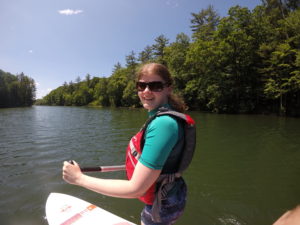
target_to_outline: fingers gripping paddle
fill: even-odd
[[[113,166],[104,166],[88,167],[80,167],[81,171],[84,172],[106,172],[121,171],[126,169],[125,166],[126,165],[115,165]],[[72,160],[71,160],[68,162],[74,165],[74,161]]]

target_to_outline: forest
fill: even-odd
[[[141,52],[131,51],[125,58],[125,65],[116,62],[111,74],[104,77],[92,77],[88,73],[82,80],[79,76],[75,81],[66,82],[43,98],[37,101],[37,104],[44,105],[81,106],[88,105],[93,106],[140,107],[135,88],[135,73],[140,66],[148,62],[157,62],[165,64],[171,72],[175,80],[174,89],[185,101],[189,109],[220,113],[261,113],[268,114],[273,113],[284,116],[300,116],[300,0],[262,0],[261,4],[250,10],[244,7],[236,6],[230,8],[227,16],[221,18],[212,5],[195,13],[191,13],[190,26],[192,33],[191,38],[183,32],[177,35],[176,40],[172,42],[162,34],[155,39],[153,44],[144,48]]]
[[[35,99],[35,95],[36,89],[34,80],[23,73],[22,73],[18,75],[14,75],[4,71],[0,70],[0,108],[13,107],[33,106]]]

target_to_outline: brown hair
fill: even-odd
[[[159,76],[165,81],[168,86],[172,86],[174,82],[174,81],[167,67],[161,64],[157,63],[149,63],[141,66],[137,73],[136,79],[139,80],[144,76],[155,74]],[[168,98],[169,102],[169,103],[173,109],[179,112],[183,112],[188,109],[187,108],[183,100],[172,92]]]

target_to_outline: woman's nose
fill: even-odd
[[[148,85],[147,85],[143,92],[151,92],[151,90],[150,90]]]

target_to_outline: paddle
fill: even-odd
[[[84,172],[106,172],[121,171],[126,169],[125,166],[126,165],[114,165],[112,166],[103,166],[87,167],[80,167],[81,171]],[[70,160],[69,163],[74,164],[73,160]]]

